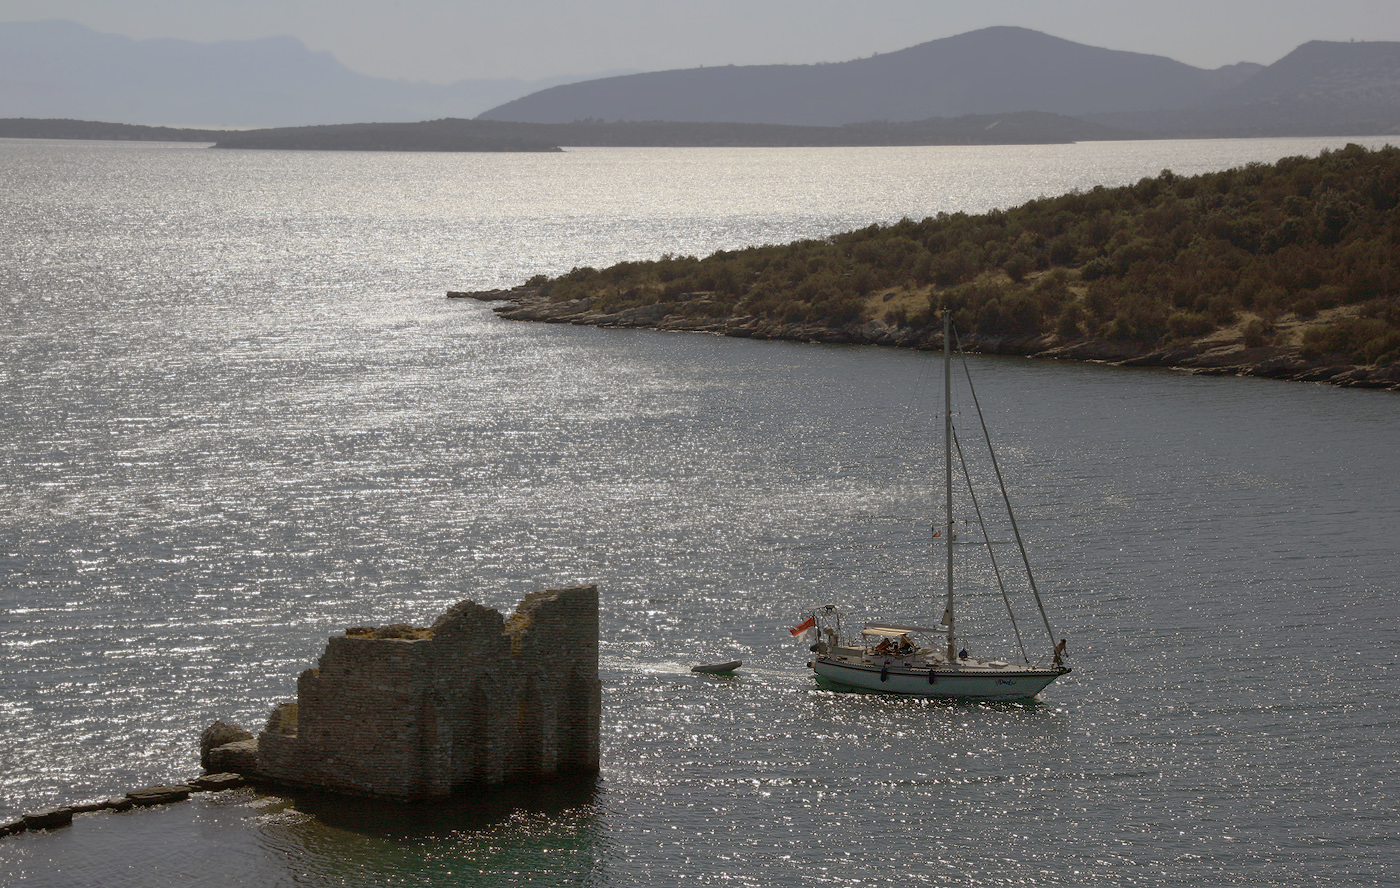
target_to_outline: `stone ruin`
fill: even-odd
[[[276,706],[259,736],[217,743],[207,730],[201,763],[209,770],[232,770],[263,781],[407,801],[447,796],[467,788],[541,776],[596,773],[599,768],[601,685],[598,674],[598,599],[596,585],[530,593],[508,620],[496,611],[466,600],[454,606],[427,629],[401,625],[347,630],[344,636],[331,637],[318,666],[299,675],[296,701]]]

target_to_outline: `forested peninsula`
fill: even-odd
[[[556,278],[537,276],[514,290],[450,294],[504,302],[494,310],[507,319],[708,332],[752,338],[930,348],[941,344],[939,310],[949,308],[966,351],[1180,368],[1206,373],[1252,375],[1400,391],[1400,149],[1342,149],[1185,178],[1167,171],[1125,187],[1098,187],[978,215],[948,213],[788,244],[722,251],[704,258],[672,255],[600,269],[578,268]]]

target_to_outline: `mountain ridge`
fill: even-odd
[[[292,36],[210,43],[168,39],[139,40],[97,32],[68,21],[0,22],[0,119],[101,121],[189,129],[263,129],[343,125],[386,127],[462,118],[547,125],[611,122],[670,122],[672,142],[660,142],[656,129],[606,137],[644,140],[644,144],[791,144],[791,134],[693,132],[682,127],[692,123],[823,128],[866,127],[853,144],[871,144],[872,126],[888,125],[895,144],[974,144],[1000,140],[977,136],[968,120],[1033,112],[1065,118],[1033,136],[1022,118],[1022,142],[1134,137],[1149,138],[1400,134],[1400,43],[1309,41],[1270,66],[1242,62],[1207,71],[1160,56],[1090,46],[1023,28],[998,25],[865,58],[812,65],[726,66],[548,81],[476,80],[443,85],[387,80],[353,72],[328,53],[311,51]],[[445,150],[440,128],[418,149],[399,132],[352,134],[359,147],[388,138],[397,150]],[[812,132],[813,144],[836,144],[850,135]]]
[[[1261,67],[1243,63],[1209,71],[1163,57],[1088,46],[1024,28],[996,26],[919,44],[899,51],[849,61],[811,65],[730,66],[641,73],[556,86],[503,104],[478,116],[484,119],[557,124],[577,119],[760,122],[796,125],[837,125],[878,120],[903,121],[1032,110],[1068,115],[1149,110],[1164,107],[1185,107],[1248,78]]]
[[[1261,137],[1287,135],[1385,135],[1400,132],[1400,43],[1309,41],[1236,86],[1223,91],[1195,107],[1152,114],[1126,112],[1086,115],[1085,119],[1141,133],[1146,137]]]
[[[448,116],[468,117],[511,98],[572,79],[564,77],[545,80],[479,79],[444,85],[377,78],[355,72],[326,52],[314,52],[291,36],[205,43],[167,38],[141,40],[99,32],[71,22],[56,19],[33,22],[0,22],[0,117],[112,120],[144,125],[214,128],[239,128],[343,123],[370,120],[405,122]]]
[[[1400,131],[1400,42],[1307,42],[1269,66],[1241,62],[1207,71],[1163,57],[1088,46],[1023,28],[998,26],[928,42],[885,55],[821,65],[700,68],[620,76],[551,87],[483,112],[479,119],[561,123],[577,119],[766,122],[793,125],[839,125],[880,120],[899,121],[1018,111],[1039,111],[1076,117],[1135,132],[1144,138],[1387,134]]]
[[[1251,101],[1306,100],[1335,101],[1340,98],[1354,104],[1374,103],[1389,105],[1400,104],[1400,42],[1360,42],[1310,41],[1301,45],[1248,80],[1219,94],[1206,104],[1213,106],[1241,105]]]

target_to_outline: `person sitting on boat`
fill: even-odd
[[[1056,666],[1063,666],[1063,658],[1067,644],[1067,639],[1062,638],[1054,648],[1053,663]]]
[[[875,646],[875,653],[879,655],[888,656],[894,655],[896,649],[893,641],[889,637],[885,637]]]
[[[915,651],[915,646],[907,633],[900,637],[900,643],[898,649],[898,656],[907,656]]]

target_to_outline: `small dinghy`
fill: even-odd
[[[696,673],[715,674],[728,674],[733,672],[742,665],[742,661],[737,660],[722,663],[698,665],[692,667],[691,671]]]

